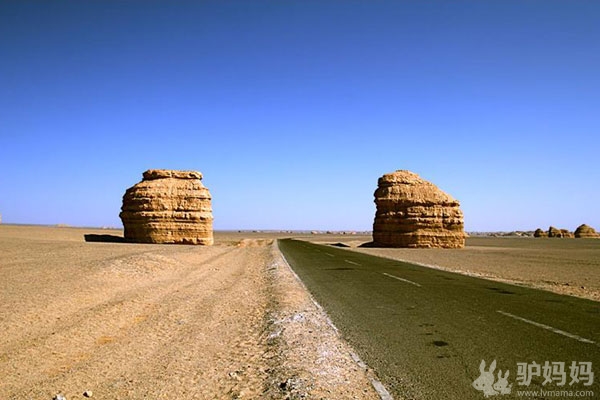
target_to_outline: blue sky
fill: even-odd
[[[0,209],[4,222],[98,226],[122,226],[118,217],[124,190],[139,181],[144,170],[151,168],[200,170],[212,194],[216,229],[371,229],[374,213],[373,195],[379,175],[399,169],[411,169],[460,200],[467,230],[508,230],[555,226],[572,229],[585,222],[600,230],[600,170],[599,166],[600,92],[600,1],[327,1],[5,1],[0,2]]]

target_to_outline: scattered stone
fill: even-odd
[[[403,169],[383,175],[378,181],[378,187],[374,194],[377,209],[373,227],[373,240],[375,246],[390,247],[435,248],[464,248],[465,238],[463,216],[459,202],[433,184],[421,178],[415,173]]]
[[[93,392],[89,390],[87,390],[83,392],[83,396],[87,398],[91,398],[93,394]]]
[[[194,171],[157,170],[147,170],[143,175],[143,180],[127,190],[123,197],[123,203],[120,217],[125,228],[124,233],[125,239],[132,242],[147,243],[167,243],[213,245],[213,220],[211,204],[211,196],[207,188],[201,184],[202,173]]]
[[[229,372],[228,374],[231,379],[239,381],[241,380],[241,378],[238,373],[237,371],[231,371],[233,372]]]
[[[600,237],[600,234],[596,232],[594,228],[585,224],[581,224],[575,231],[574,234],[575,238],[596,238]]]
[[[279,386],[282,391],[289,392],[295,391],[301,388],[302,386],[302,380],[296,377],[291,377],[280,383]],[[302,396],[299,392],[298,394]]]
[[[65,396],[61,394],[58,394],[53,397],[53,400],[66,400],[66,397]]]

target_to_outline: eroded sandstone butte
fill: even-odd
[[[373,241],[375,246],[388,247],[435,248],[464,248],[465,239],[463,214],[458,201],[431,183],[421,178],[415,173],[405,170],[399,170],[384,175],[378,179],[378,187],[375,192],[376,213],[373,229]]]
[[[581,224],[575,231],[574,234],[575,238],[599,238],[600,234],[596,232],[594,228],[585,224]]]
[[[548,235],[546,235],[550,238],[573,238],[574,236],[572,232],[571,232],[567,229],[560,229],[553,226],[550,226],[548,231]]]
[[[120,217],[123,223],[125,239],[132,242],[213,245],[213,220],[211,204],[211,196],[208,189],[201,182],[202,176],[201,172],[191,171],[161,170],[152,169],[143,173],[143,180],[127,190],[124,195]]]

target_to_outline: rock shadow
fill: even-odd
[[[367,242],[360,245],[357,247],[366,248],[380,248],[385,247],[376,243],[371,241],[372,242]]]
[[[104,234],[84,234],[84,238],[86,242],[97,242],[120,243],[125,243],[127,242],[124,237],[114,235]]]

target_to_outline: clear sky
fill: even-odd
[[[460,200],[467,230],[509,230],[556,226],[573,230],[583,222],[600,229],[600,2],[595,0],[357,1],[300,0],[278,1],[1,1],[0,6],[0,207],[3,222],[97,226],[122,226],[118,216],[124,190],[139,181],[143,170],[157,168],[200,170],[212,194],[216,229],[371,229],[374,213],[373,195],[379,175],[399,169],[412,170]]]

